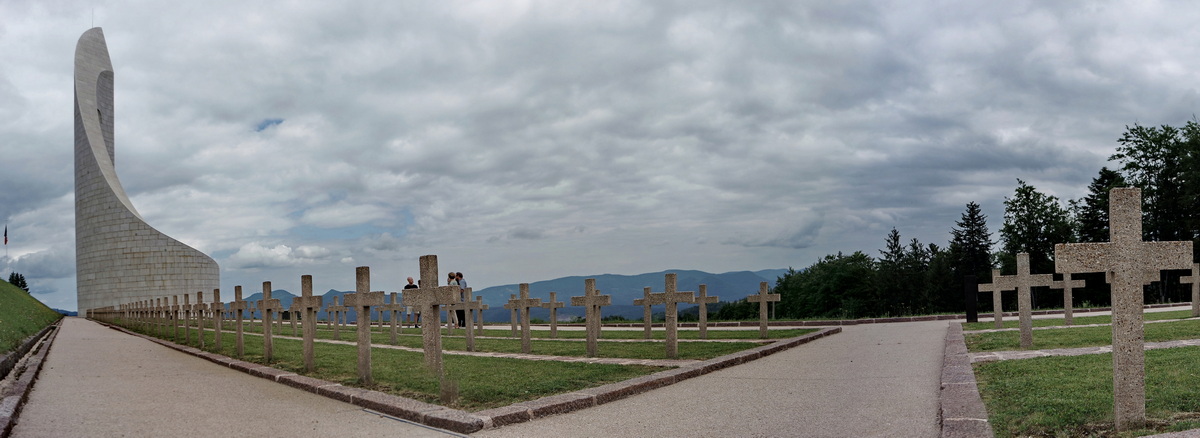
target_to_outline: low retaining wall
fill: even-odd
[[[815,332],[685,366],[606,385],[471,413],[380,392],[346,386],[208,352],[145,335],[99,321],[94,321],[111,328],[239,371],[406,420],[460,433],[472,433],[480,430],[524,422],[537,418],[569,412],[610,402],[757,359],[840,332],[841,328],[825,328]]]
[[[10,354],[15,356],[6,373],[11,371],[24,355],[36,347],[36,353],[26,361],[20,375],[16,377],[15,383],[0,395],[0,438],[9,436],[11,430],[18,418],[21,409],[40,372],[42,366],[62,320],[46,327],[37,334],[25,340],[17,350],[26,352],[19,355],[15,351]]]

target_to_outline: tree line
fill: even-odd
[[[1200,123],[1193,119],[1180,127],[1127,125],[1110,160],[1114,168],[1102,167],[1082,198],[1065,201],[1041,191],[1019,178],[1012,196],[1004,199],[1004,218],[995,242],[977,202],[970,202],[949,232],[951,238],[945,247],[921,243],[915,238],[905,241],[894,227],[885,238],[877,257],[861,251],[828,255],[802,270],[791,269],[777,280],[774,291],[783,297],[776,310],[779,318],[854,318],[964,312],[964,279],[973,275],[977,283],[990,283],[993,267],[1005,275],[1015,274],[1015,254],[1028,252],[1033,274],[1054,273],[1054,244],[1109,241],[1108,210],[1108,190],[1117,187],[1137,187],[1142,189],[1144,239],[1150,241],[1191,240],[1200,246],[1200,160]],[[1146,287],[1146,303],[1190,301],[1190,285],[1178,285],[1178,277],[1189,271],[1165,271],[1160,281]],[[1075,274],[1072,278],[1086,280],[1086,288],[1074,290],[1075,307],[1110,305],[1110,290],[1102,274]],[[1062,294],[1044,287],[1033,289],[1034,308],[1063,308]],[[1003,294],[1005,308],[1015,308],[1016,294]],[[990,312],[991,300],[982,293],[978,309]]]

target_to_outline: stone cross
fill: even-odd
[[[220,300],[220,289],[216,287],[213,291],[213,301],[210,306],[214,327],[214,350],[218,351],[222,350],[222,332],[224,305]]]
[[[477,305],[478,310],[477,315],[477,329],[482,335],[483,331],[483,310],[488,310],[490,305],[482,303],[482,297],[475,297]]]
[[[503,308],[510,310],[511,332],[512,337],[517,337],[518,329],[518,325],[519,317],[517,307],[513,304],[513,300],[517,300],[517,294],[510,294],[510,299],[507,303],[503,305]]]
[[[325,310],[333,316],[332,322],[333,324],[333,336],[334,340],[340,340],[340,335],[341,319],[349,308],[339,304],[339,296],[334,296],[331,304]]]
[[[311,372],[315,369],[314,342],[316,335],[316,313],[321,307],[323,303],[323,296],[313,296],[311,275],[302,275],[301,280],[302,296],[293,298],[293,306],[303,313],[302,325],[303,331],[303,350],[304,365],[307,372]]]
[[[294,337],[298,336],[298,331],[297,322],[301,309],[297,302],[296,302],[294,298],[288,309],[289,315],[289,322],[292,329],[292,336]]]
[[[235,345],[238,358],[242,357],[244,353],[244,330],[243,323],[244,311],[247,306],[247,302],[243,300],[242,293],[242,286],[238,285],[234,288],[235,300],[229,304],[230,311],[235,313],[235,326],[236,336]]]
[[[645,300],[647,305],[660,304],[665,304],[666,348],[666,355],[668,359],[676,359],[678,355],[678,333],[677,329],[678,311],[677,303],[694,303],[694,292],[676,292],[677,279],[675,273],[667,273],[665,277],[665,290],[661,293],[652,293]]]
[[[1018,294],[1019,319],[1020,331],[1020,348],[1025,349],[1032,348],[1032,324],[1031,291],[1033,287],[1051,286],[1054,282],[1052,274],[1030,274],[1029,253],[1017,253],[1016,258],[1016,274],[1012,276],[993,276],[993,283],[1010,285],[1007,289],[1016,289]]]
[[[600,335],[601,329],[601,307],[611,305],[611,295],[600,295],[600,290],[595,288],[595,279],[585,279],[585,292],[584,296],[573,296],[570,301],[572,306],[580,306],[585,307],[587,338],[587,357],[596,357],[597,353],[597,341]]]
[[[263,299],[257,301],[257,307],[263,314],[262,326],[263,330],[263,344],[264,360],[268,363],[272,361],[273,355],[272,322],[273,318],[273,313],[281,308],[280,299],[271,299],[271,282],[266,280],[263,284]]]
[[[1143,298],[1143,285],[1159,280],[1160,270],[1187,269],[1193,266],[1193,245],[1192,241],[1142,242],[1141,190],[1137,188],[1115,188],[1110,191],[1110,243],[1055,244],[1056,270],[1061,273],[1107,272],[1112,279],[1112,307],[1114,403],[1114,417],[1118,431],[1136,429],[1145,424],[1145,408]]]
[[[466,336],[466,345],[467,351],[475,351],[475,337],[474,322],[476,313],[481,313],[480,309],[482,305],[480,299],[483,297],[473,297],[473,288],[468,287],[464,289],[463,302],[452,306],[464,310],[464,314],[465,318],[464,325]]]
[[[1086,283],[1085,280],[1071,280],[1071,273],[1063,273],[1063,280],[1054,281],[1051,285],[1051,289],[1062,289],[1064,300],[1064,324],[1068,326],[1073,325],[1073,289],[1085,287]]]
[[[557,338],[557,309],[565,306],[565,303],[560,301],[556,301],[556,292],[549,292],[550,297],[549,301],[541,303],[541,307],[546,308],[550,310],[549,319],[550,317],[550,338]]]
[[[1200,317],[1200,281],[1196,281],[1200,276],[1200,264],[1193,264],[1191,275],[1183,276],[1179,279],[1180,284],[1191,284],[1191,312],[1192,317]]]
[[[172,341],[176,342],[178,341],[179,323],[178,325],[180,310],[180,306],[178,301],[178,295],[173,295],[172,298],[171,314],[172,324]]]
[[[192,307],[190,303],[190,294],[183,294],[184,302],[182,307],[184,318],[184,335],[185,345],[190,345],[190,323]]]
[[[765,340],[768,336],[767,323],[767,306],[768,302],[777,302],[781,300],[781,295],[768,293],[769,287],[767,282],[760,282],[759,294],[746,297],[747,302],[759,302],[759,318],[760,322],[759,327],[760,338]]]
[[[205,349],[205,343],[204,312],[208,309],[208,305],[203,302],[202,292],[196,292],[196,303],[192,305],[193,314],[196,316],[198,331],[198,341],[200,349]]]
[[[707,288],[705,284],[700,284],[698,288],[698,294],[695,298],[695,303],[698,304],[698,313],[699,321],[698,325],[699,329],[699,335],[700,339],[707,339],[707,303],[717,303],[720,297],[716,296],[711,296],[707,295]]]
[[[510,299],[509,303],[515,311],[519,309],[521,317],[521,335],[522,353],[527,354],[531,354],[530,323],[530,307],[541,307],[541,299],[529,297],[529,283],[520,283],[519,288],[520,298]]]
[[[384,305],[384,292],[370,291],[370,280],[369,267],[363,266],[356,268],[356,293],[345,295],[345,306],[354,309],[357,317],[358,351],[358,364],[359,382],[365,384],[373,383],[371,363],[371,307]]]
[[[645,286],[643,298],[634,300],[633,304],[644,306],[643,318],[644,332],[644,339],[652,339],[652,319],[651,288]]]
[[[460,289],[456,285],[437,286],[440,277],[438,272],[437,255],[425,255],[420,257],[420,284],[424,286],[413,289],[405,289],[402,300],[404,305],[417,307],[421,316],[421,326],[425,358],[425,365],[440,376],[443,370],[442,364],[440,322],[440,306],[456,303],[460,295]]]
[[[389,312],[390,330],[390,343],[397,346],[398,342],[397,316],[402,315],[404,311],[404,307],[399,300],[399,294],[396,292],[390,292],[390,301],[381,307],[381,312]]]
[[[1003,312],[1002,307],[1002,291],[1016,290],[1015,279],[1013,276],[1001,276],[999,269],[992,269],[992,283],[979,284],[979,292],[992,292],[993,307],[994,327],[998,329],[1002,327]]]

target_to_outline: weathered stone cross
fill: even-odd
[[[184,335],[185,345],[190,345],[190,325],[191,313],[190,294],[183,294],[184,302],[181,308],[183,312],[184,318]]]
[[[238,358],[242,357],[244,353],[244,330],[243,323],[244,311],[247,306],[247,302],[243,300],[242,293],[242,286],[238,285],[234,288],[235,294],[235,300],[229,304],[230,311],[235,313],[236,322],[235,323],[236,336],[235,345]]]
[[[565,306],[565,303],[561,301],[556,301],[556,292],[549,292],[549,301],[541,303],[541,307],[549,309],[550,313],[549,315],[550,321],[550,338],[557,338],[557,309]]]
[[[198,342],[200,350],[205,348],[205,342],[204,313],[209,306],[203,302],[202,292],[196,292],[196,303],[192,305],[192,309],[197,321],[198,335]]]
[[[1112,279],[1112,304],[1114,411],[1117,430],[1122,431],[1141,427],[1145,422],[1145,389],[1143,303],[1143,285],[1159,280],[1161,270],[1192,268],[1193,246],[1192,241],[1142,242],[1141,190],[1137,188],[1115,188],[1110,191],[1110,243],[1055,244],[1056,270],[1061,273],[1107,272]]]
[[[356,312],[358,341],[358,370],[360,383],[369,384],[373,382],[371,363],[371,314],[370,307],[384,305],[384,292],[378,292],[370,291],[370,280],[369,267],[362,266],[356,268],[356,293],[345,295],[345,306],[351,308]]]
[[[1054,282],[1052,274],[1030,274],[1029,253],[1017,253],[1016,258],[1016,274],[1012,276],[993,276],[993,283],[1009,285],[1006,289],[1017,289],[1020,333],[1020,348],[1025,349],[1032,348],[1032,324],[1031,291],[1033,287],[1052,286]]]
[[[520,298],[510,299],[509,303],[515,311],[519,308],[521,317],[521,337],[522,353],[531,354],[530,323],[530,307],[541,307],[541,299],[537,298],[529,298],[529,283],[520,283],[519,288]]]
[[[390,342],[393,346],[398,344],[397,316],[403,314],[404,307],[399,300],[399,294],[396,292],[390,292],[390,302],[380,307],[382,312],[389,312],[390,330]]]
[[[698,325],[699,329],[699,339],[707,339],[707,303],[717,303],[720,297],[716,296],[711,296],[707,295],[707,288],[705,284],[700,284],[698,287],[698,296],[695,297],[695,301],[698,305],[698,313],[699,321]]]
[[[483,310],[488,310],[490,305],[482,303],[482,297],[480,296],[475,298],[477,305],[478,312],[477,313],[477,331],[483,334]]]
[[[280,299],[271,299],[271,282],[266,280],[263,284],[263,299],[257,301],[257,307],[263,314],[262,326],[263,330],[263,342],[264,360],[268,363],[272,361],[273,355],[272,325],[273,313],[281,308]]]
[[[595,289],[595,279],[585,279],[585,296],[571,296],[571,305],[585,307],[587,338],[587,357],[596,357],[597,353],[597,341],[600,335],[601,329],[601,311],[602,307],[611,305],[611,295],[600,295],[600,290]]]
[[[1051,283],[1051,289],[1062,289],[1064,301],[1064,324],[1068,326],[1073,325],[1073,288],[1081,288],[1086,286],[1085,280],[1071,280],[1071,273],[1063,273],[1063,280],[1058,280]]]
[[[652,339],[652,319],[651,288],[649,287],[644,287],[644,293],[643,298],[634,300],[633,304],[644,306],[643,318],[644,332],[644,339]]]
[[[339,296],[334,296],[331,304],[326,309],[327,312],[333,316],[332,322],[333,324],[333,336],[334,340],[340,340],[340,328],[342,324],[341,322],[349,308],[343,305],[339,305]]]
[[[180,306],[178,300],[178,295],[173,295],[172,298],[171,314],[172,324],[172,341],[177,342],[178,338],[179,324],[178,325],[180,310]]]
[[[214,329],[214,350],[219,352],[222,348],[222,330],[224,305],[220,300],[220,292],[219,288],[213,289],[213,301],[210,307],[211,315],[213,319]]]
[[[315,369],[314,344],[316,333],[316,313],[321,307],[323,303],[323,296],[313,296],[311,275],[302,275],[301,280],[302,296],[293,298],[293,306],[303,312],[302,326],[303,334],[303,345],[302,350],[306,372],[311,372]]]
[[[476,313],[481,313],[481,308],[482,304],[480,300],[483,297],[473,297],[473,288],[468,287],[464,289],[463,302],[452,305],[452,308],[464,310],[464,315],[466,319],[464,325],[466,336],[466,345],[467,351],[475,351],[475,337],[474,322]]]
[[[758,294],[748,296],[745,298],[747,302],[759,302],[759,326],[760,338],[765,339],[768,337],[767,322],[767,312],[768,302],[777,302],[781,300],[781,295],[769,293],[769,286],[767,282],[760,282],[760,286]]]
[[[1003,311],[1002,306],[1002,292],[1016,289],[1013,276],[1001,276],[999,269],[992,269],[992,283],[979,284],[979,292],[992,292],[994,328],[1002,328]]]
[[[1197,280],[1200,278],[1200,264],[1193,264],[1191,275],[1183,276],[1179,279],[1180,284],[1191,284],[1191,312],[1192,317],[1200,317],[1200,281]]]
[[[519,316],[517,307],[513,304],[513,300],[517,299],[517,294],[510,294],[510,300],[503,305],[503,308],[510,310],[511,332],[512,337],[517,337]]]
[[[644,299],[648,305],[653,304],[665,304],[666,348],[666,358],[675,360],[678,356],[678,334],[677,330],[678,310],[677,303],[692,303],[694,299],[694,292],[676,292],[677,283],[676,274],[668,272],[665,276],[665,290],[661,293],[653,293]]]
[[[298,332],[297,321],[301,312],[300,307],[294,297],[293,300],[288,308],[289,318],[289,323],[291,327],[292,331],[292,336],[294,337],[298,336]]]
[[[417,307],[421,316],[421,326],[425,358],[425,365],[439,376],[443,375],[440,324],[440,306],[452,304],[459,300],[460,290],[456,285],[437,286],[439,280],[437,255],[425,255],[420,257],[420,283],[422,287],[404,290],[402,301],[404,305]]]

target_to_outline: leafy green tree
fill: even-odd
[[[841,254],[829,255],[802,271],[791,270],[777,280],[775,291],[781,294],[781,301],[776,309],[779,316],[791,318],[821,317],[838,318],[852,318],[878,316],[884,314],[884,305],[876,287],[877,262],[859,250],[849,256]]]
[[[1193,120],[1182,129],[1166,125],[1158,127],[1128,126],[1118,141],[1120,145],[1109,160],[1120,162],[1122,171],[1131,185],[1142,189],[1144,221],[1143,234],[1147,240],[1159,241],[1192,240],[1196,238],[1196,215],[1191,207],[1195,207],[1198,180],[1193,163],[1197,160],[1195,147],[1200,141],[1197,137],[1200,129]]]
[[[1018,185],[1012,198],[1005,197],[1005,221],[1000,231],[1003,251],[1000,257],[1001,269],[1007,273],[1015,273],[1015,254],[1025,252],[1030,254],[1031,272],[1036,273],[1054,273],[1053,258],[1053,245],[1061,243],[1069,243],[1075,241],[1073,233],[1074,227],[1069,213],[1060,203],[1057,197],[1042,193],[1022,180],[1018,179]]]
[[[30,290],[25,278],[22,274],[15,272],[11,272],[9,278],[7,282],[27,292]]]

